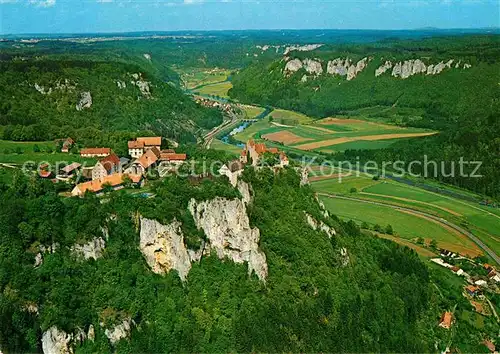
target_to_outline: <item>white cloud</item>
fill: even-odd
[[[202,3],[205,1],[203,0],[184,0],[184,4],[189,5],[198,3]]]
[[[55,5],[56,4],[56,0],[29,0],[29,4],[31,4],[38,7],[51,7]]]

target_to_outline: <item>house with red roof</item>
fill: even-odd
[[[80,156],[83,157],[105,157],[111,154],[112,152],[110,148],[85,148],[80,151]]]
[[[71,148],[74,144],[75,143],[73,139],[69,137],[63,142],[61,150],[62,153],[68,153]]]
[[[139,137],[134,140],[128,141],[128,147],[129,155],[134,158],[140,158],[146,151],[150,149],[155,148],[159,150],[161,149],[161,145],[162,139],[161,137]]]
[[[444,312],[440,320],[439,326],[446,329],[450,329],[452,325],[453,317],[453,316],[451,312]]]
[[[105,177],[112,174],[120,172],[120,158],[114,153],[98,161],[92,170],[92,180],[97,180]]]
[[[159,150],[155,147],[147,150],[129,166],[125,172],[133,174],[139,174],[143,175],[147,170],[149,168],[155,165],[159,160],[161,154]]]
[[[289,161],[285,153],[279,151],[276,147],[267,148],[264,143],[256,143],[251,138],[247,143],[245,148],[243,150],[240,155],[240,161],[244,163],[248,163],[248,157],[250,157],[253,166],[257,166],[262,155],[266,153],[276,154],[280,154],[279,159],[280,157],[280,167],[288,166]]]
[[[142,175],[116,173],[100,179],[90,181],[82,183],[76,185],[71,192],[72,196],[83,196],[86,192],[97,193],[102,193],[106,186],[110,186],[114,190],[116,190],[124,188],[125,181],[128,179],[135,185],[139,185],[142,183],[143,179]]]

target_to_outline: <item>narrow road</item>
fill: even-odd
[[[485,252],[498,264],[500,264],[500,257],[477,237],[467,230],[444,219],[418,210],[406,207],[402,207],[375,201],[370,201],[357,198],[336,195],[325,193],[318,193],[319,195],[334,198],[357,201],[360,202],[375,205],[390,207],[397,210],[404,211],[408,211],[425,217],[430,218],[442,224],[450,227],[456,230],[466,236],[470,239],[475,243]]]
[[[231,119],[227,121],[225,121],[220,125],[212,129],[211,131],[204,135],[204,139],[203,146],[204,148],[209,149],[212,141],[217,134],[223,129],[229,125],[236,122],[238,118],[236,114],[232,113],[228,113]]]

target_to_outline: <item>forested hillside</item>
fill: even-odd
[[[154,198],[142,199],[118,192],[106,197],[107,203],[91,196],[81,199],[63,199],[57,196],[51,184],[18,176],[11,186],[1,185],[0,260],[0,347],[5,352],[40,352],[42,334],[53,327],[72,335],[68,343],[82,353],[105,352],[234,352],[324,352],[329,351],[354,352],[429,352],[447,346],[448,332],[436,326],[441,312],[453,303],[437,297],[427,268],[413,251],[393,243],[360,233],[353,222],[347,224],[325,214],[308,186],[299,187],[299,176],[291,169],[275,175],[269,168],[257,173],[250,168],[243,177],[250,184],[251,200],[246,208],[251,227],[260,230],[259,248],[264,254],[269,269],[266,281],[248,275],[246,262],[237,264],[228,259],[220,260],[214,251],[193,263],[185,281],[173,269],[165,275],[153,274],[139,248],[139,216],[153,218],[164,224],[177,220],[182,222],[182,232],[196,244],[196,240],[207,240],[207,234],[197,229],[188,205],[212,200],[231,200],[242,196],[225,181],[219,179],[194,182],[174,177],[157,182]],[[103,239],[104,249],[94,258],[82,259],[76,245],[98,238]],[[463,342],[475,349],[484,335],[462,326]],[[332,237],[308,224],[306,215],[335,228],[337,235]],[[107,336],[119,335],[112,328],[127,321],[122,339],[111,344]],[[210,210],[211,213],[231,214],[232,210]],[[35,255],[45,246],[41,262]],[[234,252],[236,245],[227,245],[227,252]]]
[[[222,122],[222,115],[217,111],[200,107],[175,87],[164,82],[138,65],[111,61],[97,61],[91,57],[78,60],[45,58],[32,57],[24,60],[12,56],[0,62],[1,69],[0,80],[0,131],[3,139],[20,141],[39,140],[48,140],[70,136],[83,144],[93,145],[110,144],[138,131],[148,131],[183,142],[196,141],[196,135],[200,128],[208,129]]]
[[[313,52],[295,52],[275,61],[261,61],[243,70],[232,78],[233,87],[229,92],[230,96],[246,103],[256,103],[300,111],[314,117],[342,115],[353,116],[367,111],[368,118],[406,126],[422,127],[440,130],[440,135],[411,141],[407,147],[401,146],[379,153],[366,152],[361,155],[377,155],[379,159],[388,158],[409,161],[422,158],[424,154],[437,161],[458,161],[461,156],[467,161],[483,161],[482,171],[486,178],[480,179],[441,177],[445,181],[496,197],[500,196],[499,178],[500,164],[498,157],[500,153],[500,111],[498,86],[500,69],[498,44],[500,36],[488,36],[434,39],[381,43],[366,45],[325,46]],[[360,152],[346,152],[345,156],[352,156]]]

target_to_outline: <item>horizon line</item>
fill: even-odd
[[[370,28],[305,28],[301,29],[295,28],[288,28],[274,29],[270,28],[252,29],[189,29],[167,30],[141,30],[119,31],[107,31],[85,32],[38,32],[0,33],[0,36],[26,36],[57,35],[64,36],[77,35],[93,35],[130,34],[135,33],[139,34],[144,33],[174,33],[197,32],[239,32],[262,31],[274,32],[285,31],[377,31],[381,32],[400,31],[465,31],[500,31],[500,26],[474,27],[455,27],[443,28],[429,26],[431,27],[407,28],[382,29]]]

